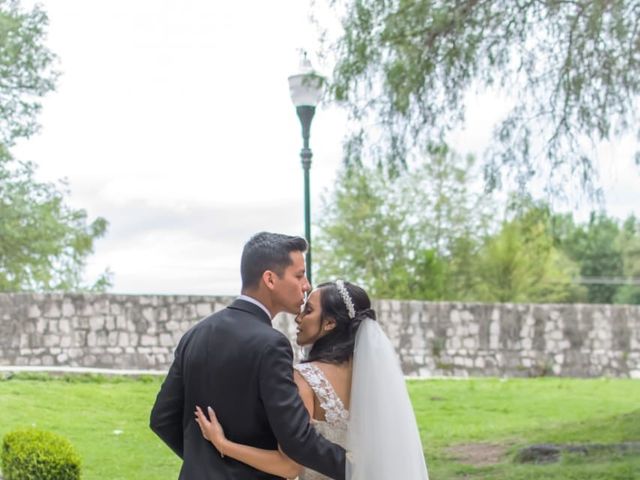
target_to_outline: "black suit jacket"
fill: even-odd
[[[278,443],[286,454],[298,462],[335,479],[343,480],[345,476],[345,450],[325,439],[309,425],[309,417],[293,381],[293,356],[290,342],[282,333],[272,328],[268,315],[257,305],[238,299],[229,307],[202,320],[183,335],[177,347],[174,361],[162,386],[151,413],[150,424],[152,429],[183,461],[179,479],[184,480],[218,480],[273,479],[278,478],[226,457],[222,458],[211,444],[203,438],[194,416],[195,405],[214,408],[228,438],[237,442],[265,449],[277,449]]]

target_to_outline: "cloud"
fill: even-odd
[[[213,293],[230,294],[239,291],[239,260],[243,245],[254,233],[264,230],[301,235],[303,230],[303,219],[300,208],[291,202],[265,202],[261,205],[201,206],[163,207],[133,202],[121,205],[103,205],[103,213],[110,221],[110,227],[107,237],[96,243],[96,252],[89,265],[88,276],[95,276],[107,266],[115,273],[114,291],[120,292],[157,293]]]

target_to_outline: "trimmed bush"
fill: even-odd
[[[34,429],[12,431],[4,436],[1,456],[2,464],[2,473],[5,480],[78,480],[80,476],[80,457],[67,439],[51,432]]]

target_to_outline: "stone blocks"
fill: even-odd
[[[535,375],[588,376],[607,375],[640,379],[640,306],[580,305],[551,305],[483,304],[380,300],[374,302],[380,324],[397,350],[404,373],[411,376],[531,376]],[[73,366],[137,369],[167,369],[172,361],[174,349],[184,332],[203,318],[223,308],[232,301],[231,297],[179,296],[141,296],[94,294],[0,294],[0,365]],[[293,340],[295,333],[294,316],[282,314],[275,317],[272,324]]]

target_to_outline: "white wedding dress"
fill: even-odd
[[[372,319],[364,319],[358,329],[355,342],[350,403],[350,411],[347,411],[322,371],[310,362],[294,366],[310,385],[325,412],[325,421],[312,420],[313,427],[327,439],[342,446],[347,450],[346,480],[428,480],[428,474],[419,432],[401,368],[395,350],[377,322]],[[325,480],[330,478],[306,468],[298,479],[303,480]]]
[[[349,413],[322,371],[316,366],[310,363],[298,364],[294,367],[302,376],[311,387],[321,406],[325,413],[325,421],[321,421],[312,419],[311,424],[320,434],[330,441],[346,448],[347,444],[347,430],[349,418]],[[310,469],[305,469],[299,477],[299,480],[326,480],[331,478]]]

